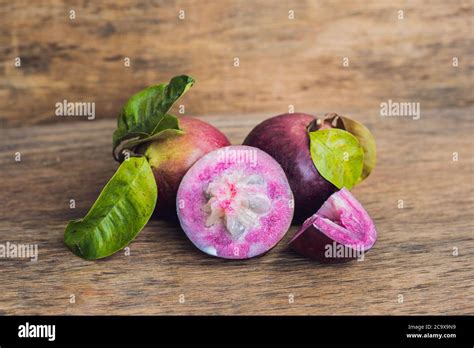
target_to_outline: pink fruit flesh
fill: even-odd
[[[363,207],[346,188],[344,188],[339,191],[332,194],[316,213],[305,221],[303,225],[297,232],[290,242],[290,246],[296,251],[305,256],[324,262],[344,262],[359,257],[373,246],[377,237],[377,233],[373,222]],[[338,253],[344,247],[344,252],[338,254]]]
[[[293,215],[293,196],[284,172],[275,160],[261,150],[246,146],[228,146],[205,155],[191,167],[182,180],[177,193],[177,212],[183,230],[196,247],[207,254],[228,259],[244,259],[253,257],[264,253],[276,245],[283,237],[290,226]]]

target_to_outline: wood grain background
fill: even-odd
[[[282,113],[291,104],[301,111],[332,112],[335,106],[342,109],[376,111],[381,100],[388,98],[419,101],[427,108],[469,106],[473,100],[471,79],[473,66],[472,1],[316,1],[224,0],[186,1],[7,1],[0,8],[0,121],[2,126],[18,126],[57,121],[54,112],[55,103],[64,99],[71,101],[95,101],[98,118],[115,118],[121,106],[131,94],[151,84],[166,81],[172,76],[185,73],[196,77],[197,83],[183,101],[189,115],[206,116],[234,115],[251,112]],[[460,64],[456,70],[452,66],[452,57],[458,57]],[[22,67],[16,68],[13,61],[17,57],[21,57]],[[185,20],[179,20],[179,10],[185,10]],[[76,19],[69,19],[69,10],[75,10]],[[130,67],[124,67],[124,57],[130,58]],[[349,67],[343,67],[343,57],[349,58]],[[234,57],[239,57],[240,67],[234,67]],[[288,19],[289,11],[294,11],[294,20]],[[404,19],[398,19],[400,9]]]
[[[373,1],[369,2],[329,1],[164,1],[138,2],[129,0],[118,2],[69,1],[3,2],[0,7],[0,243],[38,243],[39,261],[0,259],[0,314],[474,314],[474,237],[474,191],[472,2]],[[305,259],[286,249],[286,242],[297,228],[293,226],[283,242],[263,257],[239,262],[211,258],[196,250],[176,224],[152,221],[130,246],[130,257],[121,252],[98,262],[87,262],[71,254],[62,243],[66,221],[83,216],[118,165],[111,157],[111,136],[115,126],[115,116],[128,96],[138,89],[180,73],[192,74],[198,82],[183,100],[187,114],[201,117],[224,131],[235,145],[260,121],[295,105],[296,110],[319,114],[331,111],[346,113],[365,123],[374,133],[378,146],[378,163],[373,174],[353,191],[375,221],[380,238],[363,262],[326,266]],[[96,102],[96,120],[54,117],[54,104],[63,100]],[[421,119],[380,117],[380,103],[388,100],[420,102]],[[21,57],[22,68],[14,68],[14,57]],[[179,9],[185,9],[186,20],[178,20]],[[349,57],[350,67],[342,67],[342,57]],[[124,67],[123,57],[131,58],[131,67]],[[288,20],[288,10],[295,10],[295,20]],[[240,67],[233,67],[233,57],[240,57]],[[452,57],[459,57],[459,67],[452,67]],[[76,209],[69,209],[69,199],[76,199]],[[68,18],[70,8],[76,11],[75,21]],[[399,9],[404,11],[404,20],[397,19]],[[16,152],[21,152],[21,162],[14,161]],[[399,199],[404,200],[404,209],[397,208]],[[453,152],[458,152],[459,160],[453,162]]]

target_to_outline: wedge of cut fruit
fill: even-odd
[[[278,163],[266,153],[256,148],[247,146],[227,146],[209,153],[196,162],[185,175],[179,187],[177,195],[177,211],[182,229],[197,248],[210,255],[231,259],[246,259],[265,253],[279,242],[287,232],[292,220],[294,211],[293,195],[284,172]]]
[[[374,224],[372,220],[364,208],[346,188],[342,189],[332,194],[315,214],[307,219],[291,240],[290,247],[301,255],[327,263],[335,263],[348,261],[363,258],[364,253],[371,249],[375,243],[377,238],[377,233]]]

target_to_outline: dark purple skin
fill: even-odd
[[[334,242],[337,248],[340,244],[340,243],[335,242],[324,234],[319,231],[312,225],[307,228],[306,232],[295,238],[290,241],[291,248],[300,254],[304,256],[318,261],[322,263],[342,263],[350,261],[356,259],[356,257],[352,257],[338,258],[334,257],[332,258],[328,258],[325,256],[326,248],[325,250],[326,245],[333,245]]]
[[[293,223],[300,223],[315,213],[337,188],[321,176],[313,163],[310,152],[310,142],[307,128],[311,122],[316,120],[314,116],[300,113],[286,114],[273,117],[264,121],[255,127],[248,135],[242,144],[257,147],[272,156],[282,167],[286,175],[295,198],[295,212]]]

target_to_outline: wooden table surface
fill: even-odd
[[[474,217],[473,74],[473,1],[416,0],[324,1],[209,0],[204,3],[190,0],[165,1],[0,0],[0,233],[0,242],[39,244],[39,261],[0,259],[0,314],[474,314]],[[241,143],[247,133],[264,118],[286,112],[292,104],[296,111],[318,114],[333,112],[350,115],[370,126],[378,143],[378,163],[372,175],[352,191],[375,221],[380,239],[363,261],[339,265],[323,265],[305,259],[286,249],[286,243],[297,227],[292,227],[283,241],[264,257],[243,261],[227,261],[208,257],[194,248],[177,225],[152,220],[131,245],[129,257],[122,251],[104,260],[90,262],[77,258],[63,244],[63,233],[68,220],[83,217],[117,167],[111,155],[111,140],[117,114],[131,93],[179,74],[190,74],[198,81],[181,101],[187,115],[201,117],[223,130],[235,145]],[[71,102],[95,102],[96,119],[55,116],[55,104],[65,99]],[[421,103],[421,119],[380,116],[380,103],[389,101]],[[21,153],[21,162],[15,161],[15,153]],[[77,203],[75,209],[70,208],[71,198]],[[182,9],[186,19],[178,18]],[[14,66],[19,57],[22,66]]]
[[[0,242],[36,243],[40,246],[38,262],[4,259],[0,261],[2,290],[0,301],[0,314],[401,314],[474,314],[474,299],[472,283],[474,279],[472,109],[460,109],[424,110],[420,119],[390,118],[356,112],[352,115],[372,128],[378,144],[378,164],[370,177],[352,191],[372,216],[379,231],[378,241],[363,261],[337,265],[323,265],[300,257],[286,248],[286,242],[295,231],[294,226],[278,246],[262,257],[243,261],[228,261],[207,256],[196,249],[176,224],[151,221],[130,246],[130,255],[120,252],[106,259],[92,262],[75,257],[63,244],[63,234],[67,221],[84,215],[118,165],[111,157],[111,135],[115,125],[111,120],[72,122],[5,130],[0,140],[1,192]],[[269,115],[250,115],[205,119],[226,133],[234,144],[238,144],[256,123]],[[76,209],[70,209],[69,199],[76,200]],[[15,162],[15,152],[21,152],[21,162]],[[458,152],[459,160],[453,162],[453,152]],[[399,200],[404,200],[404,209],[398,208]],[[459,255],[452,255],[456,247]]]

